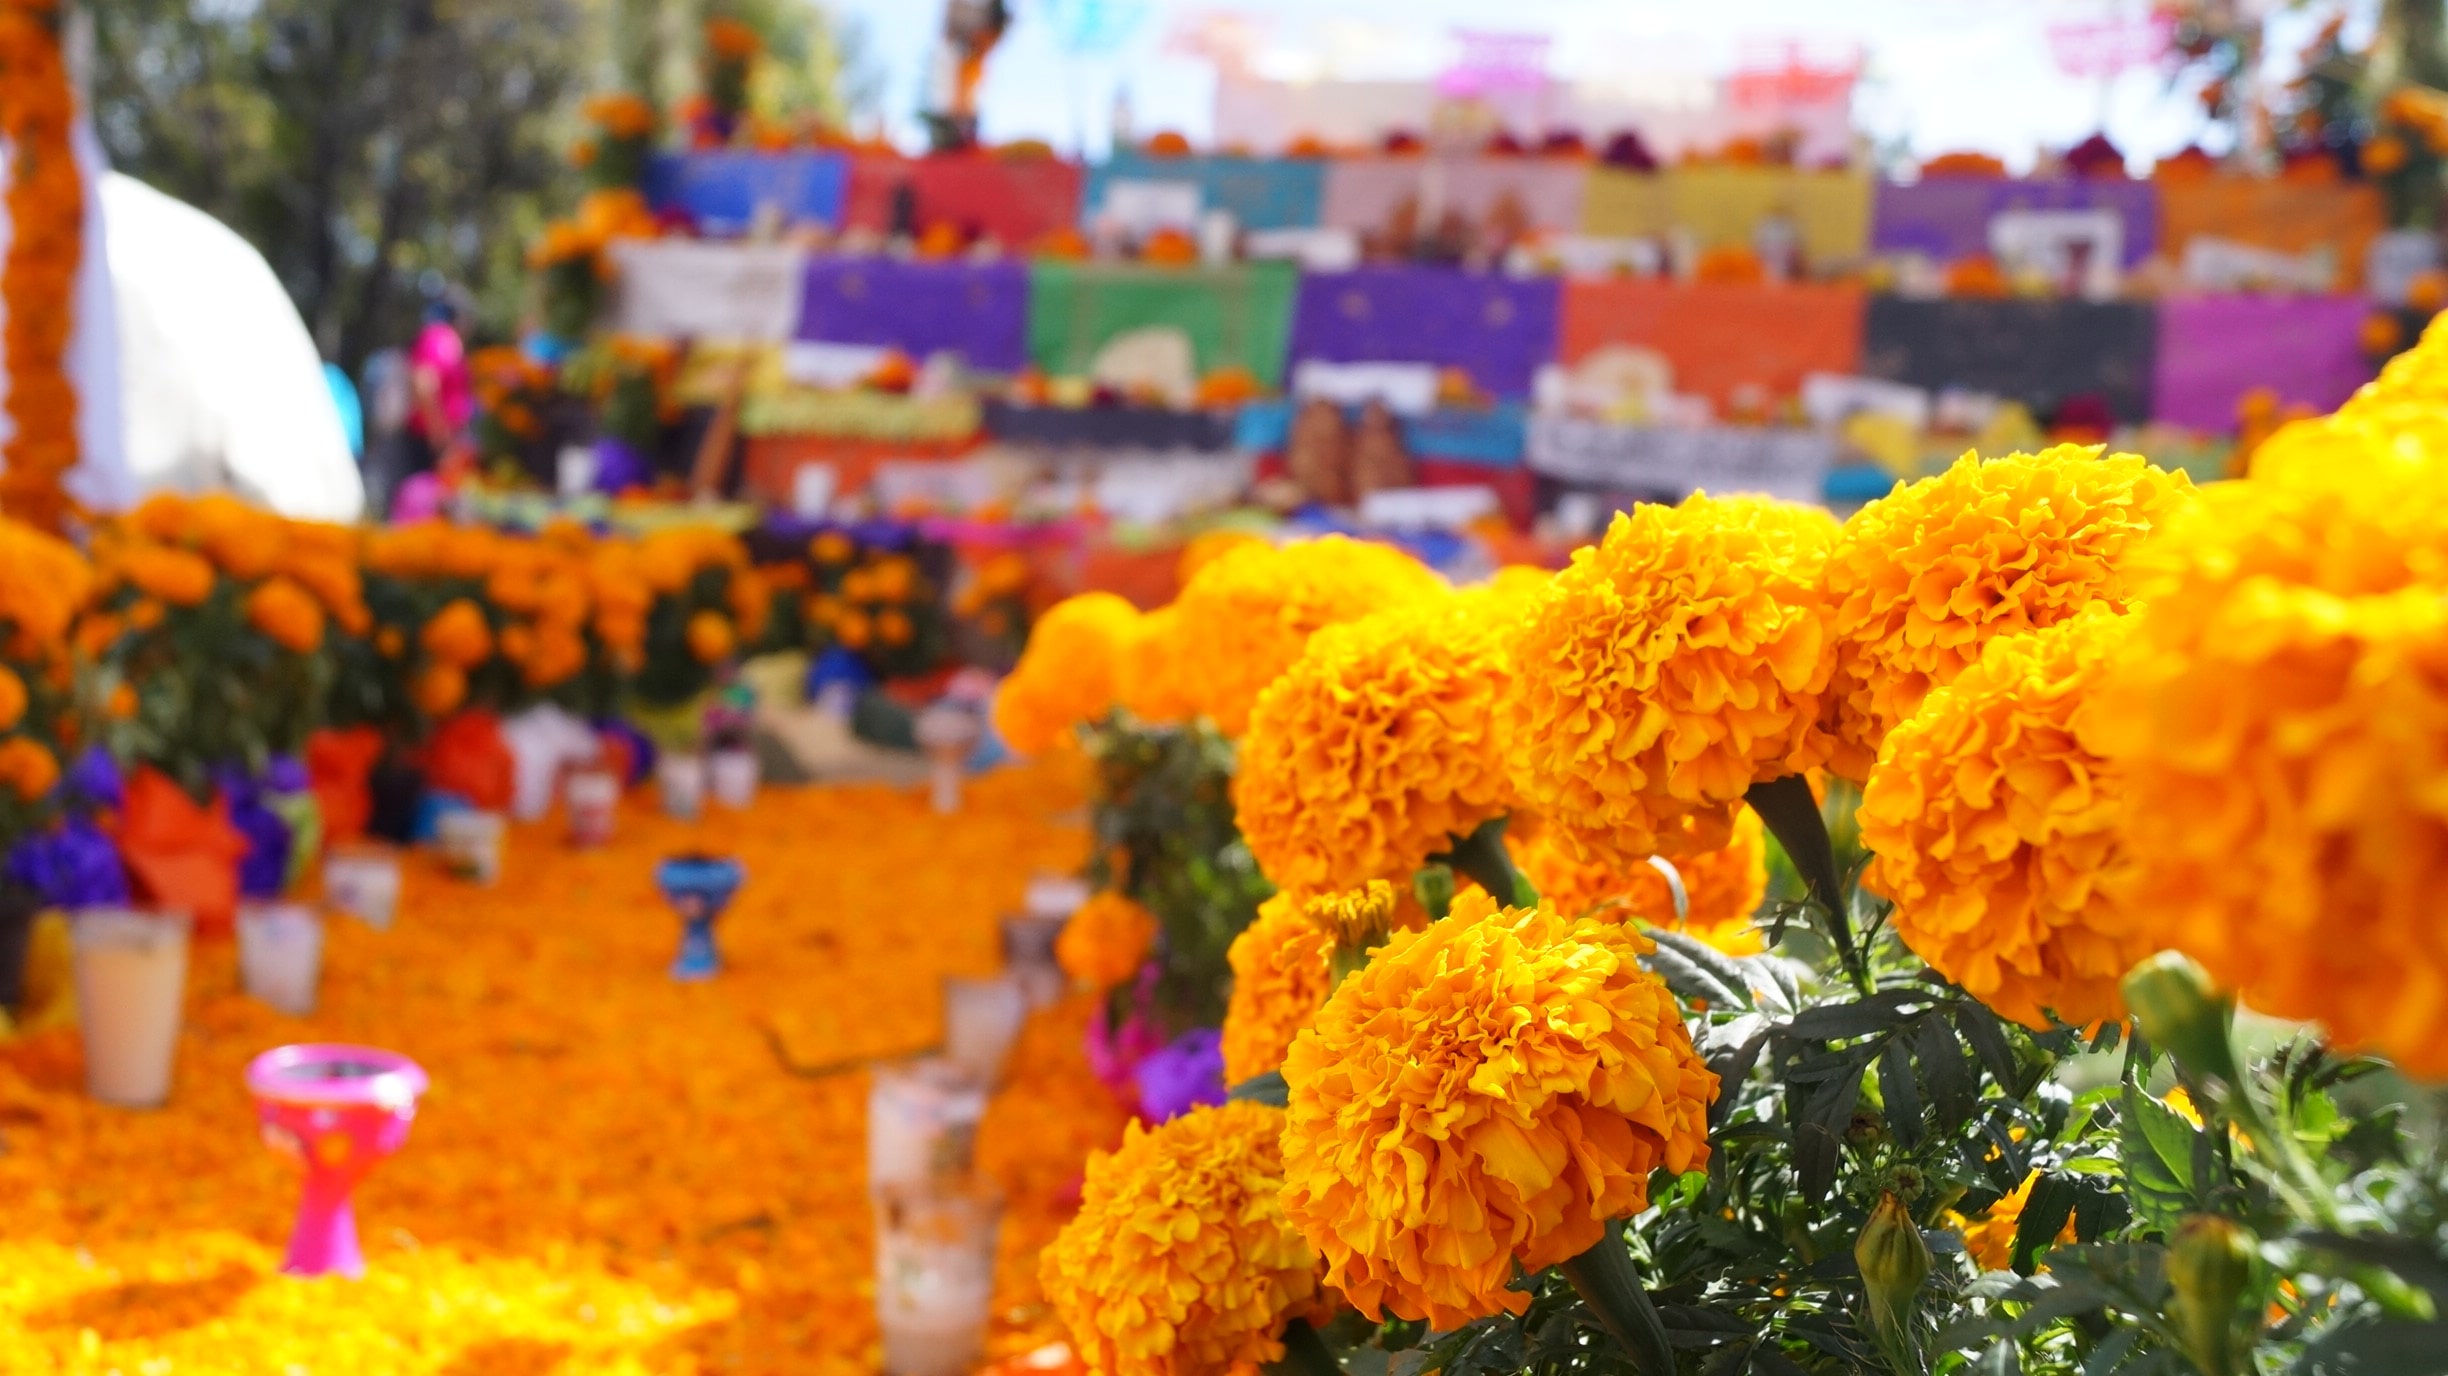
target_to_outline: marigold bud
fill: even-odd
[[[1894,1192],[1884,1193],[1856,1241],[1853,1253],[1871,1304],[1871,1316],[1883,1339],[1891,1343],[1902,1341],[1920,1289],[1929,1274],[1932,1265],[1929,1249],[1909,1210]]]
[[[2248,1336],[2238,1332],[2239,1303],[2251,1281],[2257,1257],[2252,1238],[2233,1221],[2216,1215],[2194,1214],[2181,1221],[2170,1244],[2166,1271],[2173,1291],[2171,1310],[2187,1354],[2206,1376],[2228,1376],[2239,1369],[2239,1354]]]
[[[2153,1044],[2171,1053],[2184,1069],[2197,1076],[2215,1077],[2231,1086],[2240,1080],[2229,1036],[2234,1000],[2216,990],[2206,970],[2182,952],[2164,951],[2141,962],[2124,979],[2121,990],[2137,1024]]]

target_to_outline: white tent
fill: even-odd
[[[204,213],[117,172],[100,179],[100,199],[117,327],[125,461],[138,492],[231,489],[288,516],[353,521],[365,508],[364,489],[322,370],[322,360],[301,318],[266,261],[234,232]]]

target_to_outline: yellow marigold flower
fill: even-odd
[[[1512,645],[1513,688],[1499,698],[1498,723],[1516,785],[1572,854],[1627,865],[1650,855],[1725,845],[1734,806],[1753,783],[1785,775],[1813,730],[1828,677],[1818,577],[1836,526],[1826,512],[1758,498],[1694,496],[1675,508],[1645,504],[1617,517],[1601,544],[1581,550],[1521,614],[1527,619]]]
[[[2014,1190],[2003,1196],[1978,1220],[1971,1220],[1949,1210],[1946,1216],[1964,1238],[1966,1252],[1982,1271],[2003,1271],[2012,1265],[2013,1246],[2021,1215],[2040,1173],[2035,1170]],[[2055,1240],[2059,1243],[2072,1243],[2076,1236],[2074,1223],[2070,1218]]]
[[[1176,601],[1178,643],[1192,648],[1198,661],[1195,673],[1181,671],[1200,710],[1228,735],[1241,736],[1260,692],[1297,660],[1314,631],[1412,601],[1449,593],[1442,579],[1405,553],[1388,546],[1329,536],[1287,546],[1247,545],[1230,549],[1199,570]]]
[[[1141,722],[1165,724],[1181,722],[1196,714],[1195,698],[1185,679],[1199,670],[1183,652],[1179,612],[1169,605],[1140,617],[1134,633],[1122,647],[1116,670],[1115,690],[1117,701]]]
[[[1141,619],[1133,604],[1112,593],[1090,592],[1073,596],[1048,609],[1031,627],[1028,641],[1014,670],[999,687],[993,707],[994,725],[1004,741],[1020,754],[1035,754],[1057,745],[1074,727],[1103,715],[1115,703],[1121,658]]]
[[[1428,858],[1512,807],[1513,793],[1494,730],[1495,692],[1508,674],[1502,621],[1460,597],[1421,600],[1316,633],[1298,659],[1260,695],[1250,717],[1231,790],[1239,825],[1262,870],[1279,886],[1303,894],[1358,886],[1376,878],[1407,880]]]
[[[29,702],[29,696],[23,679],[12,669],[0,664],[0,731],[13,730],[23,718]]]
[[[1100,988],[1111,988],[1132,978],[1146,960],[1159,928],[1155,918],[1146,908],[1117,891],[1100,891],[1070,916],[1056,942],[1056,956],[1062,968],[1079,984]]]
[[[2102,881],[2118,861],[2125,799],[2118,771],[2079,742],[2076,720],[2128,629],[2128,618],[2099,604],[2044,630],[1994,638],[1976,663],[1924,699],[1919,711],[1888,734],[1860,806],[1862,840],[1877,855],[1868,882],[1895,902],[1893,925],[1906,944],[1938,971],[2003,1015],[2035,1028],[2047,1028],[2050,1014],[2075,1026],[2124,1014],[2117,983],[2127,970],[2158,947],[2112,903]]]
[[[2104,455],[2098,446],[2065,446],[1984,461],[1969,453],[1942,474],[1907,485],[1863,508],[1848,521],[1826,563],[1825,588],[1836,669],[1828,689],[1827,762],[1834,772],[1857,782],[1864,779],[1885,735],[1917,709],[1923,697],[1971,664],[1993,636],[2055,625],[2098,601],[2122,611],[2131,596],[2119,563],[2132,544],[2194,495],[2190,480],[2129,454]]]
[[[1247,546],[1267,544],[1264,537],[1243,529],[1222,528],[1201,532],[1185,543],[1176,561],[1176,578],[1184,586],[1203,568],[1229,552]]]
[[[1288,894],[1278,894],[1262,903],[1253,922],[1234,939],[1226,955],[1234,978],[1220,1038],[1227,1080],[1235,1084],[1279,1067],[1295,1035],[1311,1020],[1328,995],[1335,937],[1310,920]]]
[[[1283,1357],[1283,1325],[1318,1308],[1318,1255],[1284,1219],[1280,1109],[1240,1101],[1193,1111],[1152,1130],[1133,1122],[1118,1150],[1089,1159],[1079,1212],[1041,1257],[1039,1271],[1045,1295],[1069,1330],[1089,1371],[1105,1376],[1209,1376],[1252,1372]]]
[[[309,654],[321,646],[324,630],[324,610],[303,587],[285,577],[273,577],[257,585],[245,598],[245,613],[250,625],[276,643],[298,654]]]
[[[1638,919],[1648,925],[1682,930],[1732,955],[1756,954],[1765,944],[1752,921],[1767,891],[1766,835],[1759,817],[1747,806],[1736,810],[1728,842],[1715,850],[1687,851],[1671,861],[1684,885],[1688,914],[1678,920],[1672,890],[1663,874],[1649,862],[1581,861],[1570,855],[1548,829],[1525,825],[1517,815],[1506,837],[1517,867],[1537,891],[1543,906],[1570,916],[1588,915],[1602,908]]]
[[[2133,876],[2118,894],[2158,947],[2184,950],[2258,1011],[2323,1024],[2344,1045],[2384,1050],[2417,1079],[2448,1076],[2448,951],[2439,940],[2435,895],[2448,885],[2448,734],[2437,728],[2448,708],[2448,472],[2378,442],[2334,447],[2321,465],[2303,464],[2206,489],[2196,509],[2172,521],[2134,555],[2141,610],[2084,723],[2085,741],[2123,768],[2127,800],[2125,845]]]
[[[1290,1050],[1283,1070],[1290,1089],[1284,1136],[1284,1213],[1329,1262],[1329,1279],[1366,1316],[1392,1312],[1446,1329],[1497,1310],[1520,1312],[1529,1297],[1507,1289],[1517,1266],[1534,1272],[1577,1255],[1601,1238],[1606,1222],[1646,1208],[1648,1175],[1660,1165],[1679,1172],[1707,1162],[1706,1111],[1718,1084],[1694,1050],[1672,996],[1638,961],[1653,946],[1633,928],[1600,919],[1570,919],[1542,909],[1498,909],[1483,893],[1465,893],[1447,920],[1395,936],[1366,966],[1342,982]]]

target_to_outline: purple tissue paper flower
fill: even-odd
[[[272,792],[289,793],[303,792],[311,788],[311,779],[302,761],[291,755],[274,755],[267,763],[262,782],[264,787]]]
[[[87,820],[77,817],[54,829],[25,837],[9,853],[5,866],[7,878],[39,894],[45,906],[66,909],[122,904],[129,901],[128,880],[114,841]]]
[[[1227,1097],[1219,1032],[1213,1029],[1193,1029],[1141,1062],[1135,1073],[1142,1116],[1159,1123],[1178,1117],[1197,1106],[1223,1103]]]
[[[279,896],[287,879],[293,839],[290,826],[284,818],[263,801],[263,790],[241,776],[235,785],[225,778],[222,791],[228,801],[230,823],[247,840],[248,849],[241,861],[239,875],[241,895],[252,898],[270,898]]]
[[[123,779],[119,767],[106,750],[96,745],[87,749],[74,762],[67,775],[67,791],[73,797],[94,806],[116,809],[123,804]]]

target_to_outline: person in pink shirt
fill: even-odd
[[[415,471],[429,470],[457,439],[474,414],[474,395],[464,344],[456,328],[456,309],[446,300],[437,300],[427,308],[426,322],[409,353],[412,408],[408,420],[408,430],[422,440],[427,451]]]

